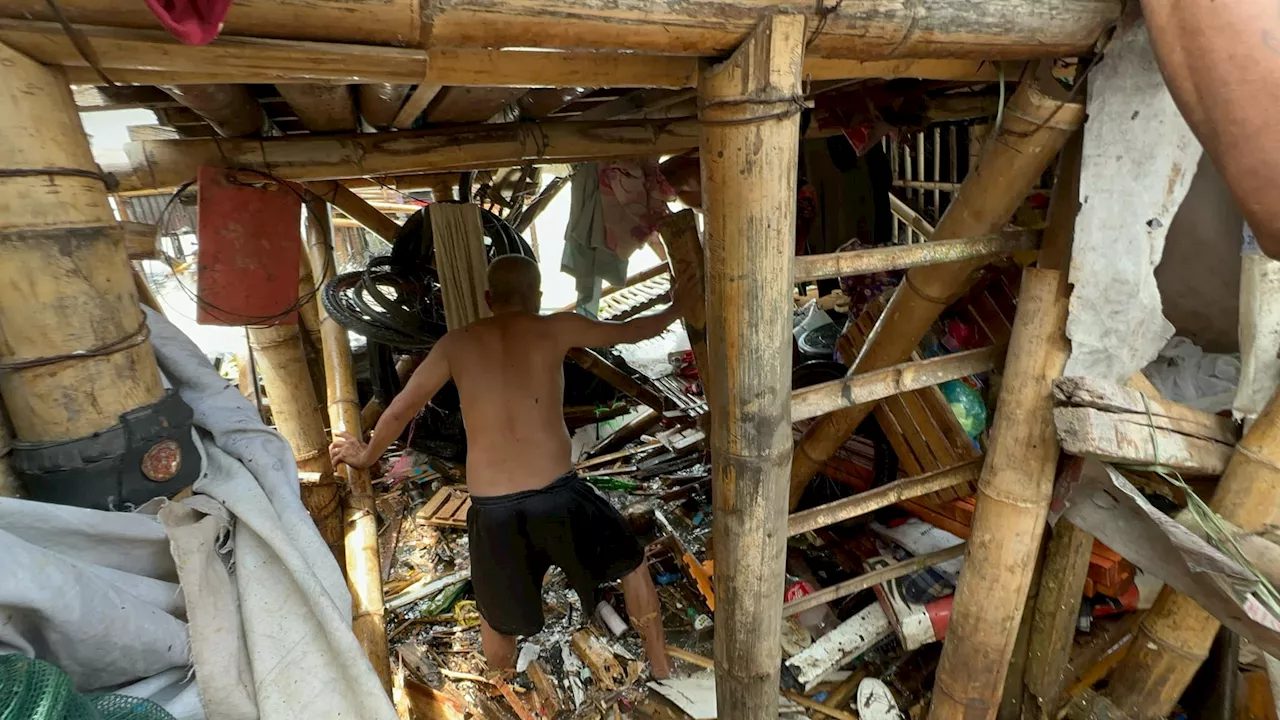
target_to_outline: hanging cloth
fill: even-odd
[[[231,0],[146,0],[146,4],[169,33],[183,44],[192,45],[205,45],[216,39],[222,28],[224,20],[230,8]]]

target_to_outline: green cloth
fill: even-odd
[[[174,720],[173,716],[158,705],[148,700],[113,694],[92,695],[88,696],[77,693],[66,673],[51,663],[17,654],[0,655],[0,720]]]

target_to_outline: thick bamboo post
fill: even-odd
[[[62,73],[47,68],[0,44],[0,160],[7,174],[0,178],[0,364],[32,361],[103,348],[90,356],[0,371],[0,389],[17,441],[39,443],[77,439],[116,425],[121,414],[158,401],[163,395],[160,374],[147,336],[122,232],[112,212],[69,88]]]
[[[369,471],[352,469],[344,464],[337,469],[338,478],[346,483],[349,492],[343,513],[347,578],[353,601],[353,631],[389,695],[391,686],[390,662],[385,625],[375,505]],[[327,315],[321,303],[319,309],[326,374],[327,402],[331,430],[361,436],[360,411],[352,357],[347,331]],[[308,200],[309,214],[308,251],[315,277],[324,282],[335,276],[335,262],[341,262],[344,258],[332,258],[332,234],[328,207],[319,197]]]
[[[299,298],[310,298],[301,304],[298,311],[308,363],[309,374],[314,388],[314,395],[317,400],[326,396],[325,372],[323,356],[323,345],[319,315],[320,302],[318,296],[320,290],[314,280],[310,262],[304,243],[304,251],[300,258],[299,289]]]
[[[1167,716],[1206,656],[1219,626],[1218,621],[1188,597],[1165,588],[1142,623],[1130,651],[1113,672],[1106,695],[1122,710],[1137,718],[1151,718]],[[1210,505],[1225,520],[1240,527],[1245,533],[1255,533],[1276,522],[1280,505],[1280,397],[1279,393],[1274,396],[1238,444],[1214,492]]]
[[[980,480],[964,571],[956,590],[951,623],[936,677],[930,719],[995,717],[1000,708],[1006,677],[1012,666],[1019,675],[1015,684],[1021,693],[1022,658],[1013,657],[1025,609],[1030,606],[1027,595],[1038,563],[1059,452],[1053,417],[1052,381],[1060,376],[1070,350],[1065,331],[1070,292],[1067,276],[1078,197],[1079,139],[1069,148],[1060,167],[1063,181],[1057,190],[1038,268],[1025,269],[1006,361],[1003,387]],[[979,173],[995,165],[983,159]]]
[[[1062,102],[1042,92],[1034,81],[1028,81],[1021,85],[1006,107],[998,139],[985,145],[980,166],[966,178],[956,198],[936,228],[934,240],[971,237],[1000,231],[1084,117],[1082,105]],[[974,272],[987,262],[984,258],[947,264],[912,268],[898,287],[875,332],[854,366],[859,373],[880,369],[907,359],[941,311],[971,286]],[[791,473],[791,508],[795,506],[807,483],[873,408],[874,404],[864,404],[828,415],[810,426],[795,449]]]
[[[299,326],[295,324],[248,328],[249,341],[270,400],[271,411],[277,428],[293,449],[296,464],[300,473],[317,473],[320,479],[303,479],[301,486],[301,500],[342,568],[345,564],[343,521],[339,489],[327,451],[328,440],[304,351]]]
[[[708,397],[710,402],[717,611],[715,646],[718,714],[722,717],[749,720],[777,718],[780,663],[780,623],[785,568],[787,459],[790,451],[791,291],[799,122],[797,98],[800,93],[805,20],[801,15],[777,14],[763,19],[729,60],[706,71],[700,80],[702,183],[706,213],[708,350],[715,368]]]

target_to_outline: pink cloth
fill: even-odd
[[[640,247],[656,238],[658,222],[671,213],[667,203],[676,197],[675,191],[661,173],[655,160],[607,162],[599,164],[599,179],[606,245],[622,258],[626,258]]]
[[[167,31],[183,44],[192,45],[205,45],[216,39],[222,28],[223,22],[231,4],[231,0],[145,0],[148,6]]]

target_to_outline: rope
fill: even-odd
[[[46,167],[44,168],[24,168],[0,169],[0,177],[6,178],[11,177],[27,177],[58,176],[81,177],[96,180],[103,183],[108,192],[113,192],[119,187],[114,175],[106,174],[97,171],[78,168],[64,167]]]
[[[71,23],[55,0],[46,0],[47,4],[65,33],[77,52],[106,85],[113,88],[118,86],[105,73],[101,66],[95,51],[86,35]]]
[[[0,371],[22,370],[50,365],[71,360],[105,356],[122,352],[145,343],[150,337],[150,329],[144,316],[141,321],[138,328],[118,339],[84,350],[44,357],[16,361],[0,362]]]
[[[757,123],[773,119],[782,119],[797,115],[808,109],[804,95],[794,95],[789,97],[779,98],[732,98],[704,103],[699,105],[698,121],[703,124],[710,125],[740,125]],[[739,118],[707,119],[703,113],[709,109],[725,107],[733,107],[757,105],[774,105],[788,102],[787,108],[776,112]]]
[[[1210,544],[1250,573],[1258,583],[1255,587],[1245,589],[1246,593],[1252,590],[1259,602],[1274,618],[1280,619],[1280,592],[1245,555],[1224,520],[1197,495],[1176,470],[1165,467],[1160,462],[1155,423],[1148,396],[1142,394],[1144,409],[1148,418],[1148,426],[1151,436],[1154,465],[1145,468],[1156,473],[1173,485],[1183,490],[1191,516],[1203,530],[1205,537]],[[1271,467],[1277,467],[1276,463],[1261,457],[1238,444],[1236,449],[1247,457],[1257,460]]]

